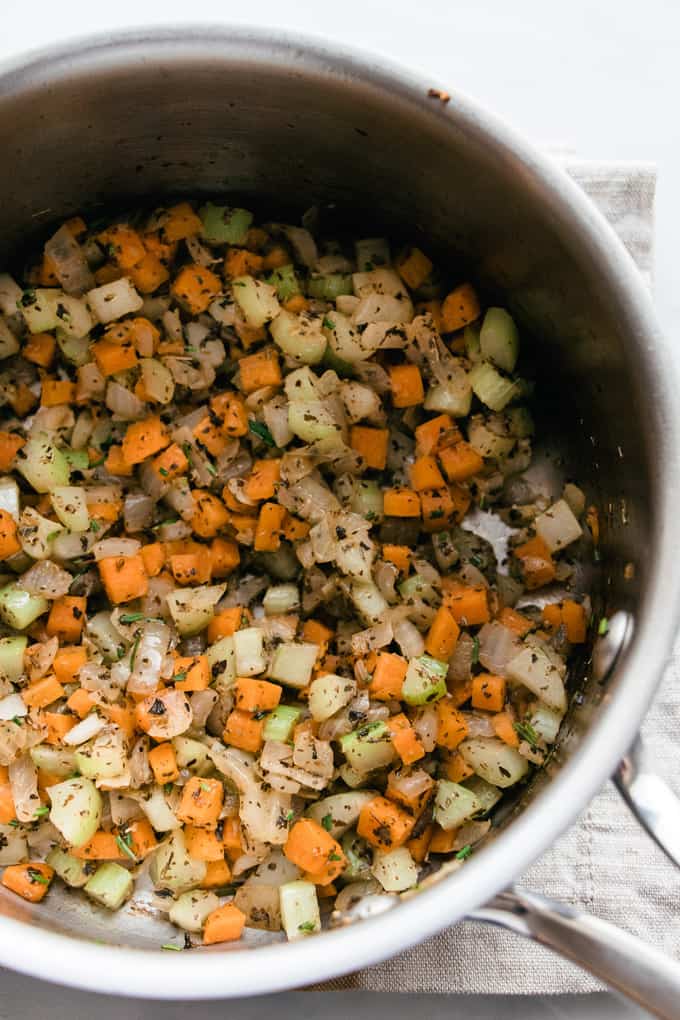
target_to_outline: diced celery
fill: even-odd
[[[489,812],[502,797],[502,790],[496,786],[488,782],[480,776],[475,775],[467,779],[463,784],[467,790],[473,793],[479,802],[479,813],[482,814]]]
[[[133,877],[130,872],[120,865],[113,862],[107,862],[99,867],[93,876],[89,878],[84,887],[85,893],[97,903],[111,910],[119,909],[131,893],[134,885]]]
[[[481,354],[484,359],[490,361],[506,373],[511,374],[514,370],[519,352],[519,335],[515,322],[505,309],[497,307],[490,307],[485,314],[480,331],[480,344]]]
[[[181,823],[169,806],[162,787],[155,785],[151,790],[150,794],[144,799],[140,800],[140,806],[146,815],[152,826],[158,832],[167,832],[181,828]]]
[[[166,888],[176,893],[180,893],[200,885],[206,874],[206,866],[205,862],[191,858],[187,852],[183,830],[177,829],[156,849],[151,857],[149,875],[156,888]]]
[[[263,731],[264,741],[270,740],[286,743],[292,739],[294,729],[302,713],[302,709],[291,706],[279,705],[270,712],[265,721]]]
[[[245,677],[252,676],[262,673],[266,667],[263,632],[258,627],[249,627],[236,631],[233,637],[235,656],[236,675]]]
[[[371,521],[379,521],[383,515],[383,491],[377,482],[369,480],[354,479],[353,493],[350,505],[352,511],[361,515]]]
[[[107,611],[101,611],[88,619],[86,625],[87,636],[94,642],[106,661],[117,661],[125,649],[120,633],[114,628],[111,619],[111,614]]]
[[[300,595],[298,585],[287,582],[286,584],[274,585],[269,587],[266,592],[263,599],[263,606],[267,615],[284,615],[292,612],[300,607]]]
[[[471,374],[461,368],[451,372],[449,378],[446,382],[437,384],[428,388],[423,406],[427,410],[437,411],[449,414],[454,417],[463,417],[469,414],[472,400],[472,393]]]
[[[56,845],[47,856],[46,862],[65,883],[74,888],[81,888],[87,883],[90,876],[90,872],[86,861],[78,859]]]
[[[542,740],[547,744],[551,744],[555,742],[560,728],[563,716],[562,712],[557,712],[539,701],[533,704],[530,709],[529,719],[529,723],[535,732],[538,738]]]
[[[12,583],[0,589],[0,619],[8,626],[16,630],[24,630],[40,616],[46,612],[49,606],[47,600],[41,597],[32,595],[20,588],[17,583]]]
[[[57,311],[58,299],[63,293],[59,288],[37,288],[24,291],[18,303],[19,309],[30,332],[34,334],[54,330],[61,324]]]
[[[350,766],[359,773],[366,773],[390,764],[395,758],[396,754],[392,740],[392,733],[384,721],[375,721],[345,735],[340,739],[341,749]]]
[[[275,288],[268,284],[249,275],[244,275],[233,279],[232,284],[234,299],[239,306],[249,326],[260,327],[272,320],[280,313],[280,307]]]
[[[218,896],[213,892],[202,890],[193,890],[182,894],[173,902],[168,915],[171,922],[186,931],[197,933],[201,932],[209,914],[219,907],[220,903]]]
[[[290,263],[285,265],[275,268],[271,274],[266,278],[268,283],[276,288],[278,299],[283,302],[300,293],[300,287],[293,264]]]
[[[408,704],[416,706],[433,703],[447,694],[446,679],[448,671],[448,663],[437,660],[427,655],[409,661],[408,669],[402,687],[402,697]]]
[[[291,431],[304,441],[310,443],[335,437],[342,438],[342,431],[331,412],[322,400],[302,400],[294,399],[289,403],[288,412],[288,424]]]
[[[85,497],[85,490],[77,486],[57,486],[50,491],[50,499],[59,520],[72,532],[82,532],[88,530],[90,524],[90,520]]]
[[[59,320],[59,332],[63,333],[66,338],[78,341],[86,338],[94,323],[85,301],[72,295],[60,294],[57,303],[57,313]],[[87,352],[87,343],[84,348]]]
[[[371,848],[365,840],[358,836],[354,830],[350,830],[343,836],[341,843],[343,851],[347,859],[347,865],[343,873],[343,878],[350,880],[364,880],[371,877],[372,857]]]
[[[479,801],[472,791],[457,783],[446,780],[438,780],[436,789],[433,814],[434,819],[443,829],[448,830],[454,829],[470,819],[480,811],[481,806]]]
[[[355,242],[355,252],[357,267],[360,272],[370,271],[381,266],[389,265],[391,259],[388,241],[384,238],[369,238],[365,239],[360,239]]]
[[[307,810],[306,815],[322,825],[336,840],[357,823],[362,809],[375,795],[374,791],[347,791],[347,792],[331,795],[311,804]]]
[[[75,755],[73,751],[43,743],[37,745],[30,749],[30,755],[36,767],[58,777],[64,777],[71,776],[75,770]]]
[[[99,322],[106,324],[138,311],[142,308],[144,302],[128,277],[123,277],[88,291],[86,297],[89,306]]]
[[[385,616],[389,609],[388,603],[376,585],[371,581],[355,581],[351,588],[351,598],[361,617],[367,624],[374,625],[384,620]]]
[[[10,477],[2,477],[0,480],[0,510],[6,511],[15,521],[19,521],[21,510],[20,499],[18,486],[15,480]]]
[[[318,318],[305,313],[295,314],[282,308],[270,324],[270,332],[278,347],[287,355],[299,363],[310,364],[317,364],[322,360],[327,346],[327,341],[321,329],[321,322]]]
[[[282,924],[287,937],[291,941],[312,934],[321,930],[320,913],[315,884],[304,881],[296,881],[283,884],[280,888],[280,904]]]
[[[306,285],[306,292],[311,297],[324,300],[334,300],[341,295],[349,295],[353,294],[352,274],[338,273],[329,273],[309,276]]]
[[[92,781],[83,777],[66,780],[48,788],[51,803],[50,820],[71,846],[80,847],[89,841],[99,826],[102,810],[102,797]]]
[[[321,392],[319,388],[319,379],[309,367],[305,366],[291,372],[286,375],[284,382],[285,395],[289,401],[312,401],[321,399]]]
[[[473,737],[465,740],[458,746],[458,752],[467,764],[480,776],[490,784],[502,788],[506,788],[520,781],[527,773],[529,766],[528,761],[514,748],[495,737]]]
[[[329,349],[342,361],[350,364],[368,359],[380,345],[379,339],[369,343],[368,336],[356,329],[348,317],[337,311],[330,310],[324,315],[323,322],[324,333],[328,341]]]
[[[398,590],[404,601],[413,598],[418,598],[423,599],[429,603],[436,601],[438,597],[435,588],[419,574],[415,574],[397,586]]]
[[[340,377],[344,378],[351,377],[354,373],[354,366],[349,362],[339,357],[333,350],[329,344],[327,344],[322,363],[325,368],[335,371]]]
[[[0,637],[0,675],[14,683],[18,682],[24,672],[24,654],[27,644],[27,638],[23,636]]]
[[[501,411],[507,404],[520,395],[521,387],[517,381],[502,376],[490,362],[482,361],[473,366],[469,374],[469,381],[473,391],[479,400],[494,411]]]
[[[204,743],[184,736],[176,736],[172,741],[175,752],[177,764],[181,770],[186,768],[200,776],[212,770],[212,763],[208,755],[208,750]]]
[[[0,866],[3,867],[9,865],[17,864],[26,861],[29,855],[27,839],[23,832],[14,825],[9,824],[5,825],[0,825]]]
[[[54,444],[46,433],[40,433],[34,436],[30,436],[26,443],[17,455],[17,468],[35,490],[40,493],[47,493],[60,486],[68,486],[70,471],[69,464],[65,456]]]
[[[190,636],[198,633],[203,630],[214,617],[215,606],[222,596],[226,588],[226,584],[210,586],[204,586],[192,588],[187,587],[171,591],[166,597],[168,608],[178,630],[182,636]]]
[[[89,337],[85,336],[80,338],[75,338],[67,335],[59,328],[56,332],[57,344],[62,355],[65,360],[77,366],[81,366],[85,364],[90,360]]]
[[[303,688],[308,686],[318,654],[319,646],[311,643],[285,642],[277,646],[273,654],[268,674],[270,678],[295,688]]]
[[[239,208],[232,208],[225,205],[218,205],[208,202],[198,211],[203,224],[203,236],[211,243],[225,243],[233,245],[238,245],[243,243],[253,220],[253,214],[246,210]]]
[[[67,461],[72,471],[86,471],[89,467],[89,457],[86,450],[77,450],[69,448],[64,448],[61,452]]]
[[[121,775],[125,770],[127,763],[127,758],[124,735],[120,729],[107,727],[95,737],[91,743],[79,745],[75,753],[75,757],[78,771],[84,776],[91,779],[102,780]]]
[[[416,885],[418,880],[418,868],[409,850],[405,847],[399,847],[387,852],[375,851],[372,867],[372,873],[387,892],[402,892]]]
[[[236,677],[236,669],[235,646],[233,636],[225,636],[207,648],[206,654],[212,678],[220,689],[231,685]]]
[[[524,647],[521,652],[507,664],[507,675],[509,679],[526,687],[550,708],[557,712],[564,713],[566,709],[566,696],[563,679],[559,671],[544,651],[537,647]]]
[[[320,722],[328,719],[350,702],[356,693],[356,684],[352,679],[332,674],[325,674],[314,679],[310,684],[308,702],[310,711],[313,718]]]

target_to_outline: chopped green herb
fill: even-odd
[[[473,640],[472,657],[472,664],[474,665],[478,664],[479,660],[479,638],[475,637]]]
[[[333,824],[333,820],[332,815],[329,813],[322,817],[321,823],[323,827],[327,831],[331,831]]]
[[[163,785],[163,790],[166,795],[170,794],[172,792],[174,784],[172,782],[168,782]]]
[[[124,624],[131,624],[139,621],[144,619],[144,614],[140,612],[133,612],[131,613],[125,613],[121,614],[120,618],[120,622]]]
[[[210,788],[208,784],[201,781],[200,785],[200,789],[204,792],[209,792]]]
[[[192,454],[193,456],[193,450],[191,444],[188,442],[182,442],[182,448],[184,453],[190,465],[193,465]]]
[[[323,328],[330,329],[334,329],[334,323],[326,317],[324,317],[322,322]]]
[[[468,844],[455,854],[455,859],[460,860],[464,860],[468,858],[472,853],[472,847]]]
[[[49,541],[53,541],[60,534],[60,530],[57,530],[52,532],[47,535],[47,540]]]
[[[526,722],[514,722],[514,728],[519,737],[528,743],[532,749],[535,749],[538,743],[538,735],[532,726]]]
[[[137,859],[135,854],[129,845],[124,838],[119,835],[116,838],[116,844],[124,855],[125,855],[131,860],[136,862]]]
[[[28,877],[32,883],[38,883],[46,886],[49,885],[50,880],[45,876],[38,870],[34,868],[29,867],[27,870]]]
[[[44,805],[35,810],[34,815],[37,817],[42,817],[49,814],[50,808]]]
[[[182,951],[184,947],[173,944],[168,943],[161,945],[161,950],[172,951]]]
[[[311,921],[307,921],[298,925],[298,930],[307,932],[311,932],[315,931],[316,927],[315,923]]]
[[[163,467],[160,467],[159,470],[160,475],[164,477],[168,477],[169,474],[168,470]]]
[[[206,461],[206,469],[211,475],[216,476],[217,474],[217,470],[211,461]]]
[[[90,529],[94,534],[98,533],[101,529],[101,525],[94,519],[90,521]]]
[[[439,519],[444,517],[444,511],[442,508],[438,508],[434,510],[429,514],[429,519]]]
[[[180,670],[179,672],[173,675],[172,680],[175,682],[180,682],[185,680],[187,676],[187,670]]]
[[[215,890],[215,894],[219,897],[233,895],[237,887],[228,885],[219,888]]]
[[[608,632],[608,618],[604,617],[600,619],[598,626],[598,636],[605,636]]]
[[[9,823],[10,826],[15,828],[19,827],[20,823],[17,819],[12,819]]]
[[[333,852],[329,854],[328,859],[330,861],[338,861],[342,860],[342,859],[341,855],[334,852]]]
[[[12,722],[19,726],[23,725],[23,720],[22,718],[18,716],[14,716],[13,718],[12,716]]]
[[[152,530],[156,530],[162,527],[167,525],[171,525],[175,524],[179,522],[179,517],[165,519],[152,527]]]
[[[483,562],[480,556],[475,554],[470,557],[470,563],[476,567],[476,568],[481,569]]]
[[[289,810],[286,815],[286,821],[290,821],[295,817],[295,813],[293,810]]]
[[[135,660],[141,637],[139,633],[134,641],[132,648],[130,659],[130,670],[133,671],[134,670]]]
[[[275,447],[275,442],[269,429],[265,424],[253,419],[249,419],[248,425],[250,432],[257,436],[267,445],[271,447]]]

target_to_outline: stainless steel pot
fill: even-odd
[[[279,207],[335,206],[335,216],[363,215],[364,230],[386,224],[392,234],[422,238],[442,258],[462,260],[491,295],[501,294],[534,338],[542,434],[550,436],[542,467],[580,479],[603,512],[602,565],[593,579],[598,606],[611,617],[611,626],[573,681],[582,693],[572,706],[558,752],[524,798],[462,870],[382,915],[293,944],[280,944],[268,933],[250,932],[244,947],[171,954],[157,951],[171,930],[133,908],[106,917],[72,896],[53,895],[35,909],[3,892],[0,902],[0,962],[32,975],[103,992],[181,999],[245,995],[312,983],[380,960],[470,914],[510,926],[566,953],[665,1017],[678,1016],[679,967],[625,935],[525,894],[500,893],[565,829],[615,770],[633,743],[671,648],[680,602],[680,577],[674,562],[680,542],[680,435],[671,358],[635,268],[607,225],[571,182],[502,124],[455,91],[448,103],[427,94],[431,84],[370,58],[275,33],[206,28],[143,32],[79,42],[6,66],[0,74],[0,258],[19,249],[55,219],[102,202],[174,193],[228,192]],[[646,818],[671,853],[676,831],[657,815],[657,782],[635,773],[631,759],[620,775],[631,803],[646,797]]]

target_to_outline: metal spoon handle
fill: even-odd
[[[614,783],[625,802],[640,823],[674,864],[680,868],[680,800],[665,780],[656,773],[642,742],[639,738],[621,762],[613,778]]]
[[[676,1020],[680,1014],[680,965],[634,936],[608,923],[567,906],[523,890],[503,892],[488,904],[468,915],[468,919],[494,924],[519,934],[552,950],[590,972],[661,1020]]]

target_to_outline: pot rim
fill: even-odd
[[[368,966],[404,950],[458,920],[512,882],[566,829],[609,777],[634,738],[670,655],[680,603],[680,579],[674,577],[673,556],[680,544],[680,515],[676,514],[680,485],[680,422],[672,404],[674,366],[669,347],[660,334],[650,298],[634,264],[607,222],[562,169],[535,150],[502,121],[456,90],[450,103],[444,105],[426,96],[431,82],[380,56],[295,33],[207,24],[155,27],[77,38],[0,64],[0,106],[29,87],[87,73],[88,68],[135,66],[137,62],[203,60],[297,67],[337,82],[353,78],[415,107],[422,118],[450,120],[462,132],[492,148],[520,172],[559,226],[578,233],[577,250],[621,307],[641,355],[650,405],[645,416],[665,472],[663,485],[655,475],[657,546],[637,631],[618,665],[616,691],[605,696],[606,706],[583,739],[578,752],[493,843],[479,849],[460,871],[399,905],[398,910],[314,938],[236,951],[204,952],[175,954],[99,944],[0,916],[0,964],[32,976],[96,992],[160,999],[206,999],[259,994],[308,985]]]

